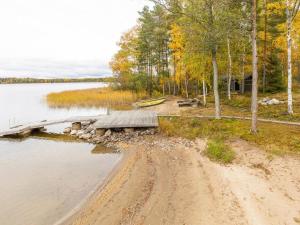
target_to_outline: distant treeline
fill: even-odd
[[[64,83],[83,82],[113,82],[114,80],[114,78],[110,77],[107,77],[103,78],[64,78],[46,79],[27,78],[0,78],[0,84],[5,84],[24,83]]]

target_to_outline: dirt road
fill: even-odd
[[[235,141],[232,145],[238,156],[236,161],[233,165],[225,166],[210,162],[202,153],[206,145],[206,140],[198,140],[192,142],[181,139],[154,136],[138,140],[131,144],[120,144],[120,148],[128,152],[123,164],[104,189],[95,196],[81,212],[77,214],[69,224],[76,225],[219,225],[241,225],[245,224],[258,225],[287,225],[300,224],[300,159],[289,158],[271,157],[246,143]]]

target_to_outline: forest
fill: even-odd
[[[0,84],[6,84],[25,83],[70,83],[89,82],[113,82],[114,79],[112,78],[69,78],[51,78],[46,79],[30,78],[24,78],[10,77],[8,78],[0,78]]]
[[[110,63],[118,88],[138,92],[146,90],[149,96],[164,95],[178,95],[188,98],[201,95],[205,106],[207,95],[213,95],[216,120],[221,118],[220,96],[225,97],[230,101],[234,93],[251,96],[251,105],[252,119],[251,132],[257,133],[258,94],[286,92],[286,110],[289,115],[293,115],[293,93],[300,78],[300,18],[299,14],[300,0],[151,0],[153,7],[145,6],[139,14],[139,18],[136,25],[122,36],[118,44],[120,49],[114,56]]]

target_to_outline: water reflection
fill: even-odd
[[[49,108],[45,100],[45,96],[49,93],[54,92],[58,92],[66,90],[70,90],[101,87],[106,85],[102,83],[67,83],[63,84],[0,84],[0,130],[3,130],[15,125],[37,121],[59,119],[77,116],[85,116],[102,114],[106,112],[106,109],[96,108],[72,108],[68,109],[58,108]]]
[[[52,224],[61,218],[80,202],[95,188],[101,183],[118,162],[122,156],[109,151],[104,154],[95,154],[95,146],[64,137],[59,134],[50,136],[40,134],[38,138],[12,140],[6,139],[0,139],[0,201],[1,205],[0,214],[0,225],[48,225]],[[101,108],[87,109],[81,108],[61,109],[50,109],[47,105],[44,98],[48,93],[76,89],[102,87],[102,83],[74,83],[72,84],[18,84],[0,85],[0,130],[4,130],[14,125],[37,121],[67,118],[74,116],[85,116],[102,114],[107,111]],[[49,132],[59,133],[69,124],[61,124],[54,126],[47,127]]]

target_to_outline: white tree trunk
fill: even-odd
[[[218,87],[218,70],[216,54],[216,49],[213,49],[212,51],[212,55],[213,73],[213,87],[214,91],[215,105],[215,118],[217,119],[221,119],[220,102]]]
[[[231,52],[230,45],[230,41],[229,37],[227,37],[227,41],[228,55],[228,80],[227,89],[228,89],[227,91],[228,99],[231,100],[231,89],[232,73],[232,61]]]
[[[256,0],[252,0],[252,64],[253,69],[252,86],[252,106],[251,104],[252,118],[251,129],[252,133],[257,133],[257,118],[258,104],[257,100],[258,90],[258,76],[257,65],[258,61],[257,54],[257,20],[256,22],[257,16],[257,11],[256,13],[257,8],[256,3],[257,5]]]
[[[204,78],[202,81],[203,98],[203,104],[205,107],[207,103],[206,98],[206,86]]]
[[[293,114],[293,105],[292,88],[292,40],[291,35],[292,23],[291,19],[290,10],[289,11],[290,4],[289,0],[287,0],[286,3],[287,24],[287,47],[288,57],[287,61],[288,73],[288,111],[289,114]]]

